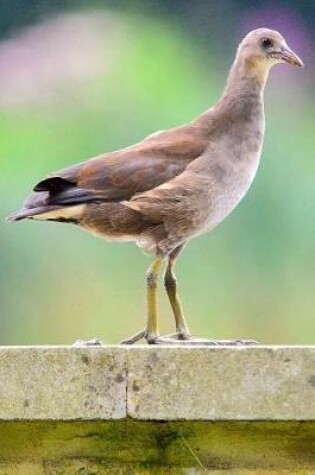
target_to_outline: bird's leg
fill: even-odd
[[[145,338],[149,344],[177,344],[196,345],[219,346],[240,346],[257,344],[250,340],[224,340],[220,341],[195,338],[191,338],[189,332],[183,313],[181,304],[177,293],[176,284],[176,278],[173,270],[176,258],[183,246],[177,248],[170,254],[164,277],[164,282],[172,308],[174,313],[176,325],[176,334],[168,336],[160,336],[159,332],[157,314],[157,287],[158,275],[163,259],[159,256],[149,268],[147,274],[147,327],[131,337],[121,342],[123,344],[132,344],[137,342],[143,338]]]
[[[147,274],[147,280],[146,278],[147,286],[147,326],[145,334],[145,337],[148,343],[154,343],[159,336],[158,320],[157,315],[157,291],[158,275],[162,262],[162,257],[157,257],[149,268]]]
[[[159,336],[158,322],[157,313],[157,288],[158,274],[163,260],[161,257],[157,257],[149,268],[147,272],[146,282],[147,284],[147,325],[146,329],[140,331],[131,337],[122,341],[121,344],[132,344],[137,342],[143,338],[147,339],[147,342],[152,344],[155,343]]]
[[[182,306],[177,291],[177,283],[174,271],[175,262],[184,245],[181,245],[172,251],[172,252],[169,256],[164,276],[164,284],[171,304],[175,319],[176,327],[176,333],[172,335],[160,336],[155,339],[155,344],[178,344],[195,345],[218,346],[244,346],[257,344],[257,342],[250,340],[216,340],[197,338],[192,338],[189,331],[183,312]]]
[[[168,260],[166,268],[164,275],[164,285],[168,295],[175,319],[176,329],[176,337],[180,340],[185,340],[189,339],[190,333],[184,316],[182,307],[180,299],[177,290],[177,282],[174,270],[175,261],[183,246],[179,246],[170,254]]]

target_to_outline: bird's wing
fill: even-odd
[[[151,135],[141,142],[131,147],[96,157],[80,164],[69,167],[55,173],[37,184],[34,188],[34,192],[48,192],[47,205],[70,205],[97,200],[106,201],[117,201],[128,200],[137,193],[152,189],[182,173],[191,162],[203,153],[207,144],[199,129],[192,125],[182,127]]]

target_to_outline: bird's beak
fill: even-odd
[[[302,61],[298,56],[296,53],[294,53],[287,45],[281,49],[281,51],[280,56],[283,61],[295,66],[302,67],[304,67],[304,65]]]

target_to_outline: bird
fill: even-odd
[[[146,275],[147,317],[145,328],[121,342],[129,345],[145,339],[148,344],[172,343],[205,343],[214,344],[214,340],[193,338],[190,333],[179,297],[175,272],[175,264],[180,253],[191,239],[211,231],[233,211],[248,191],[256,174],[260,159],[264,136],[265,123],[263,95],[269,72],[274,65],[282,63],[303,67],[302,61],[293,51],[279,32],[266,28],[259,28],[248,33],[239,45],[222,94],[215,104],[185,125],[151,134],[135,145],[116,151],[103,154],[53,173],[37,183],[19,211],[8,216],[7,220],[11,222],[26,219],[72,223],[95,235],[115,242],[132,241],[154,257]],[[175,334],[163,336],[159,333],[157,298],[158,274],[165,263],[164,284],[175,320]]]

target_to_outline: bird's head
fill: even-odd
[[[274,65],[278,63],[287,63],[296,66],[303,67],[303,63],[299,57],[290,48],[283,37],[279,32],[265,28],[261,28],[252,31],[244,38],[239,47],[238,55],[241,55],[248,64],[258,69],[267,71]]]

